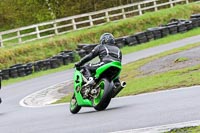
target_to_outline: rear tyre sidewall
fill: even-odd
[[[94,110],[100,111],[105,110],[109,104],[111,100],[111,96],[112,88],[110,86],[110,82],[106,79],[101,79],[99,83],[97,84],[100,85],[102,87],[100,92],[100,96],[99,98],[100,100],[93,99],[93,107],[96,109]]]

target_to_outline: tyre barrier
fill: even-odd
[[[177,25],[177,31],[180,32],[186,32],[187,31],[187,27],[185,21],[184,20],[172,19],[171,21],[172,25]]]
[[[154,40],[154,35],[152,31],[148,30],[145,32],[146,38],[147,36],[148,41]]]
[[[9,76],[12,78],[17,78],[18,76],[17,68],[15,67],[11,68],[9,70]]]
[[[187,30],[186,24],[183,22],[184,23],[180,22],[178,25],[178,32],[186,32]]]
[[[71,61],[72,59],[71,58],[73,57],[68,56],[70,55],[64,54],[63,57],[63,64],[66,65],[67,65],[73,61]]]
[[[21,77],[32,74],[32,73],[45,70],[57,68],[61,66],[62,65],[67,65],[75,61],[75,54],[78,54],[81,58],[90,53],[97,44],[79,44],[78,43],[76,51],[68,50],[62,51],[57,55],[55,55],[47,59],[43,60],[36,61],[32,63],[24,64],[18,64],[11,66],[7,69],[0,70],[0,78],[3,80],[7,80],[10,78],[14,78]],[[170,34],[183,33],[197,27],[200,27],[200,14],[193,14],[195,15],[191,15],[189,20],[181,19],[171,19],[166,25],[162,25],[157,27],[149,28],[145,31],[136,33],[132,35],[122,37],[118,38],[115,39],[115,42],[118,47],[121,48],[125,46],[132,46],[148,42],[149,41],[157,39],[162,38]]]
[[[124,37],[125,39],[125,43],[129,46],[131,46],[139,44],[139,42],[137,40],[135,35],[131,35],[131,36]]]
[[[26,76],[25,69],[24,65],[19,66],[15,67],[17,68],[18,75],[19,77],[23,77]]]
[[[57,64],[62,65],[64,64],[63,60],[63,56],[61,55],[56,55],[52,57],[52,59],[56,59],[57,61],[56,60]]]
[[[147,38],[145,33],[147,32],[139,32],[135,34],[135,36],[139,44],[143,43],[148,42]]]
[[[177,25],[167,25],[168,30],[169,28],[169,33],[172,34],[177,34],[178,33],[178,29]]]
[[[163,37],[162,36],[161,27],[156,27],[152,28],[148,28],[147,31],[151,31],[153,33],[154,39],[158,39]]]
[[[50,59],[50,64],[51,68],[57,68],[61,66],[59,59],[53,58]]]
[[[193,29],[192,21],[190,20],[184,20],[188,31],[192,29]]]
[[[191,18],[200,18],[200,14],[194,14],[189,17]]]
[[[68,60],[69,62],[67,63],[71,63],[75,61],[75,54],[77,54],[77,51],[67,50],[63,51],[61,51],[60,55],[65,56],[69,55],[68,56]]]
[[[126,41],[124,37],[119,38],[115,39],[115,41],[116,45],[120,48],[124,47],[126,43]]]
[[[195,15],[191,15],[190,18],[190,19],[192,22],[193,27],[195,28],[200,26],[200,14],[193,14]]]
[[[2,80],[8,80],[10,78],[9,73],[9,69],[5,69],[1,71],[1,76]]]
[[[29,63],[24,65],[25,67],[25,74],[28,75],[32,74],[33,72],[33,63]]]
[[[73,51],[65,50],[67,51],[62,51],[57,55],[55,55],[50,58],[43,60],[36,61],[33,63],[22,64],[18,64],[11,66],[7,69],[0,70],[0,78],[2,78],[2,80],[8,80],[10,78],[14,78],[23,77],[32,74],[33,72],[37,72],[46,70],[60,67],[62,65],[66,65],[70,63],[75,61],[75,52]]]
[[[81,49],[82,50],[77,51],[79,56],[82,58],[83,57],[88,54],[87,53],[85,50]]]

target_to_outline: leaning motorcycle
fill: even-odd
[[[112,98],[116,96],[126,85],[126,82],[115,82],[118,78],[122,68],[122,64],[121,63],[116,61],[117,62],[114,62],[108,63],[98,68],[94,74],[93,73],[94,81],[96,81],[92,84],[87,84],[88,80],[85,78],[84,73],[84,66],[79,69],[75,68],[74,79],[74,92],[70,102],[70,111],[72,114],[76,114],[80,111],[81,107],[94,107],[94,109],[98,111],[105,110],[109,104]]]

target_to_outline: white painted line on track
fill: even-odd
[[[200,120],[196,120],[196,121],[183,122],[179,123],[164,125],[158,126],[148,127],[135,129],[125,130],[113,132],[109,132],[112,133],[161,133],[169,131],[172,129],[179,128],[187,127],[198,126],[200,125]]]
[[[50,88],[54,87],[60,84],[62,84],[68,82],[72,82],[72,80],[67,80],[69,81],[64,81],[56,84],[43,89],[35,92],[25,97],[21,100],[20,99],[19,105],[23,107],[29,107],[34,108],[41,107],[56,106],[60,105],[69,104],[69,103],[54,104],[44,105],[38,106],[34,106],[25,104],[24,100],[25,102],[25,100],[33,95],[35,95],[45,91],[49,89]]]

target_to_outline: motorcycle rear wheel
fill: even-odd
[[[111,86],[109,86],[110,84],[108,80],[107,79],[103,79],[98,83],[99,89],[98,87],[99,91],[98,89],[99,92],[97,96],[93,99],[93,106],[95,110],[100,111],[105,110],[109,104],[111,100],[111,89],[109,87]]]
[[[74,93],[70,101],[70,112],[73,114],[75,114],[79,112],[81,108],[81,106],[79,106],[76,99],[75,95]]]

